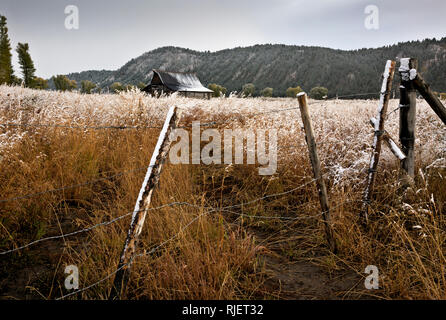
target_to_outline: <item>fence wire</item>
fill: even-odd
[[[34,193],[31,193],[15,197],[3,199],[0,199],[0,203],[11,201],[26,199],[28,198],[46,194],[49,193],[53,193],[85,186],[97,183],[103,181],[110,180],[117,177],[123,176],[130,173],[135,172],[146,170],[149,168],[147,167],[139,167],[141,168],[132,169],[120,172],[116,174],[105,177],[102,177],[79,184],[69,185],[53,189],[43,191]]]
[[[287,225],[298,220],[322,217],[327,212],[322,212],[316,215],[301,217],[252,215],[241,213],[231,210],[255,203],[273,197],[277,197],[286,195],[301,189],[317,180],[313,179],[301,185],[287,191],[271,194],[248,201],[219,208],[213,207],[205,207],[185,202],[174,202],[147,210],[157,210],[178,205],[184,205],[204,210],[208,210],[193,218],[190,222],[180,229],[178,233],[153,248],[147,252],[137,254],[126,264],[122,266],[98,281],[88,286],[57,298],[56,300],[61,300],[79,293],[86,291],[109,279],[119,271],[132,263],[135,258],[151,255],[175,239],[195,222],[204,216],[214,212],[226,212],[243,217],[258,219],[271,219],[288,220]],[[35,127],[54,128],[81,129],[85,130],[90,129],[115,129],[119,130],[132,129],[161,129],[163,126],[133,126],[121,125],[87,126],[70,125],[48,124],[29,124],[7,123],[0,123],[0,127]],[[109,221],[99,223],[86,228],[65,234],[38,239],[27,244],[7,251],[0,252],[0,256],[15,252],[45,241],[60,239],[88,232],[102,226],[110,225],[127,217],[135,213],[132,211],[117,217]],[[147,170],[147,167],[124,171],[107,177],[103,177],[78,184],[72,185],[6,199],[0,199],[0,202],[4,202],[18,200],[54,192],[80,187],[115,178],[131,172],[143,170]],[[323,103],[324,101],[348,97],[371,95],[380,93],[374,92],[339,96],[315,102],[308,103],[310,105]],[[249,116],[253,116],[297,110],[300,108],[292,107],[290,108],[271,110],[249,114]],[[212,121],[200,124],[200,126],[223,125],[240,119],[237,116],[223,121]],[[347,200],[330,209],[333,210],[353,200]],[[189,128],[193,125],[178,126],[178,128]]]
[[[84,130],[91,129],[95,130],[108,129],[115,129],[119,130],[132,129],[162,129],[162,126],[137,126],[115,125],[93,126],[66,125],[56,124],[30,124],[8,123],[0,123],[0,127],[23,127],[28,128],[26,127],[33,128],[53,128],[76,129],[80,129]]]
[[[0,127],[33,127],[40,128],[38,127],[47,128],[56,128],[79,129],[84,129],[82,130],[91,129],[97,130],[104,129],[116,129],[120,130],[129,129],[162,129],[162,126],[137,126],[115,125],[93,126],[64,125],[56,124],[30,124],[8,123],[0,123]],[[206,122],[199,125],[202,127],[226,124],[230,122],[238,120],[238,118],[234,117],[223,121],[214,121]],[[251,116],[255,116],[272,113],[276,113],[299,109],[298,107],[293,107],[289,108],[272,110],[265,111],[247,115]],[[192,124],[179,126],[176,128],[191,128]]]
[[[286,195],[295,191],[303,188],[313,182],[317,180],[312,178],[312,180],[302,185],[292,189],[284,192],[267,195],[247,202],[240,203],[235,205],[227,206],[219,208],[215,207],[204,207],[200,205],[197,205],[186,202],[174,202],[157,207],[153,208],[149,208],[148,211],[158,210],[166,207],[179,206],[183,206],[181,205],[192,207],[199,209],[214,210],[214,211],[221,210],[227,210],[242,207],[268,198]],[[42,242],[50,240],[54,240],[68,237],[90,231],[99,227],[109,225],[123,219],[124,218],[133,214],[133,212],[128,212],[110,221],[102,222],[87,228],[86,228],[69,233],[56,236],[52,236],[36,240],[29,243],[13,249],[1,252],[0,251],[0,255],[3,255],[21,250]],[[294,219],[293,217],[286,217],[274,216],[276,217],[250,216],[254,218],[279,219],[287,220]],[[138,211],[144,211],[143,209]]]
[[[0,123],[0,127],[32,127],[55,128],[78,129],[86,130],[87,129],[99,130],[104,129],[115,129],[119,130],[134,129],[162,129],[162,126],[140,126],[118,125],[111,125],[93,126],[87,125],[83,126],[79,125],[48,124],[31,124],[9,123]],[[353,97],[371,95],[379,95],[379,92],[373,92],[371,93],[362,93],[338,96],[317,101],[310,102],[309,105],[312,105],[322,103],[325,101],[328,101],[346,97]],[[295,110],[299,110],[299,107],[289,107],[291,108],[278,109],[252,113],[248,113],[247,115],[252,116],[256,116],[273,113],[277,113]],[[227,120],[221,121],[212,121],[205,123],[199,125],[201,126],[222,125],[239,119],[236,116]],[[184,125],[177,128],[191,128],[193,125]]]
[[[52,236],[44,238],[39,239],[31,242],[25,245],[6,251],[0,252],[0,255],[4,255],[6,254],[15,252],[24,249],[41,242],[52,240],[60,239],[91,231],[99,227],[109,225],[114,223],[124,218],[132,215],[136,211],[132,211],[117,217],[109,221],[102,222],[89,227],[72,232],[56,236]],[[158,210],[167,207],[184,204],[185,203],[179,202],[175,202],[164,205],[153,208],[149,208],[148,211]],[[139,210],[139,212],[144,210]]]
[[[190,227],[194,222],[200,219],[200,218],[213,212],[222,210],[225,211],[224,208],[213,208],[204,212],[197,216],[193,219],[187,224],[179,230],[180,231],[170,238],[164,241],[150,250],[149,251],[134,255],[128,263],[123,265],[107,275],[107,276],[101,279],[86,287],[77,290],[55,299],[57,300],[61,300],[66,298],[88,290],[111,278],[111,277],[124,268],[132,264],[133,260],[140,257],[151,255],[157,251],[162,248],[167,244],[178,238],[180,234]],[[354,201],[350,200],[347,200],[330,209],[333,210],[345,204]],[[316,218],[323,215],[328,212],[321,212],[314,216],[309,216],[304,218]],[[286,223],[296,222],[294,221],[299,220],[299,217],[288,222]]]
[[[160,244],[151,249],[150,251],[134,255],[128,263],[123,265],[112,272],[105,277],[94,283],[84,288],[76,290],[68,294],[61,296],[55,300],[61,300],[73,295],[83,292],[90,289],[103,282],[109,279],[118,272],[132,263],[134,259],[142,256],[151,255],[163,247],[170,242],[174,240],[183,232],[188,228],[196,221],[205,215],[206,215],[214,211],[210,210],[202,213],[190,221],[188,224],[181,228],[179,232],[172,237],[166,240]]]

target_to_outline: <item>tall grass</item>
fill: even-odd
[[[281,298],[284,292],[267,285],[268,272],[264,257],[273,254],[285,257],[287,261],[308,261],[318,265],[329,274],[336,271],[354,272],[362,277],[365,266],[372,264],[379,267],[382,289],[372,292],[356,288],[349,293],[365,297],[416,299],[422,298],[445,299],[445,210],[446,190],[444,183],[446,150],[445,129],[424,101],[418,101],[416,154],[418,173],[414,186],[403,192],[398,182],[399,164],[386,149],[380,164],[369,229],[363,230],[356,221],[364,183],[372,136],[368,120],[376,111],[377,101],[310,101],[310,108],[332,208],[332,216],[340,251],[335,257],[327,250],[320,218],[317,192],[313,184],[282,197],[274,197],[232,210],[203,214],[208,206],[221,207],[249,201],[266,195],[289,190],[310,180],[311,174],[302,127],[297,110],[257,115],[264,111],[296,107],[296,101],[289,99],[218,99],[206,100],[186,99],[174,96],[154,99],[137,92],[130,92],[117,95],[89,95],[49,92],[2,86],[0,90],[0,123],[19,123],[24,125],[61,124],[80,126],[124,125],[133,126],[161,126],[169,106],[176,105],[184,109],[182,123],[189,124],[192,120],[226,122],[217,128],[277,129],[279,133],[279,161],[277,173],[272,176],[259,176],[256,166],[234,165],[166,165],[153,199],[153,207],[177,201],[192,203],[198,207],[172,206],[148,212],[138,252],[142,253],[175,236],[172,240],[153,254],[140,257],[134,261],[126,298],[133,299],[206,299]],[[0,203],[0,250],[4,251],[43,237],[65,233],[113,219],[132,210],[149,160],[159,134],[158,128],[125,129],[91,129],[29,126],[25,127],[0,127],[0,199],[6,199],[83,183],[103,177],[116,176],[89,184]],[[79,266],[81,288],[106,277],[115,270],[129,223],[130,217],[81,235],[43,243],[0,258],[0,293],[5,298],[56,298],[67,293],[63,286],[65,265],[72,264]],[[80,299],[106,299],[112,278],[71,298]],[[387,131],[397,139],[398,122],[397,113],[388,116]],[[305,217],[297,221],[255,218],[251,216]],[[183,231],[183,227],[202,214],[200,218]],[[398,101],[391,101],[390,111],[397,107]]]

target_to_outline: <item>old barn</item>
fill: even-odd
[[[141,90],[154,95],[158,95],[164,93],[170,93],[177,92],[186,97],[205,98],[210,99],[213,91],[203,86],[195,73],[188,73],[172,72],[153,70],[153,76],[151,82],[144,88]]]

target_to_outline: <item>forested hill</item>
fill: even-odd
[[[93,81],[103,88],[110,86],[114,82],[125,84],[137,84],[141,82],[147,83],[152,76],[151,69],[174,71],[193,71],[197,73],[203,84],[216,83],[225,87],[230,91],[239,91],[244,84],[254,82],[257,92],[266,87],[272,87],[275,95],[284,95],[287,88],[301,86],[306,92],[316,86],[323,86],[329,89],[329,96],[379,91],[380,79],[387,59],[397,59],[403,57],[413,57],[419,59],[419,70],[434,91],[446,92],[446,37],[439,40],[430,40],[406,42],[374,49],[364,49],[348,51],[317,47],[278,45],[261,45],[223,50],[215,52],[201,52],[175,47],[162,47],[146,53],[130,61],[116,71],[91,71],[69,74],[68,77],[77,81],[86,80]]]

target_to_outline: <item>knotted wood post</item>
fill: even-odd
[[[309,151],[310,160],[311,162],[316,183],[318,190],[320,202],[327,240],[331,251],[336,253],[337,249],[333,229],[330,218],[329,206],[326,186],[321,174],[320,162],[317,151],[312,124],[308,109],[306,93],[302,92],[297,95],[303,124],[304,126],[306,137],[306,141]]]
[[[410,58],[404,58],[400,60],[400,66],[399,71],[401,79],[400,88],[400,94],[399,113],[400,117],[399,124],[399,138],[402,146],[402,150],[407,157],[401,162],[401,166],[404,171],[401,181],[405,185],[410,185],[413,181],[415,174],[415,164],[414,149],[415,133],[416,111],[416,93],[413,81],[413,69],[416,75],[417,64],[417,60]]]
[[[395,61],[388,60],[386,64],[383,76],[383,80],[381,89],[379,105],[374,130],[373,151],[371,156],[365,191],[364,192],[362,209],[360,214],[363,224],[367,226],[368,218],[368,213],[370,202],[372,192],[381,151],[382,141],[384,133],[384,125],[390,97],[395,69]]]
[[[150,204],[153,191],[159,181],[163,163],[169,151],[171,143],[169,138],[170,134],[178,124],[180,117],[176,107],[171,107],[168,112],[164,125],[161,131],[155,148],[152,155],[150,163],[137,199],[133,213],[131,222],[121,255],[113,285],[109,298],[112,300],[120,298],[122,292],[125,288],[128,281],[130,267],[144,223]]]

